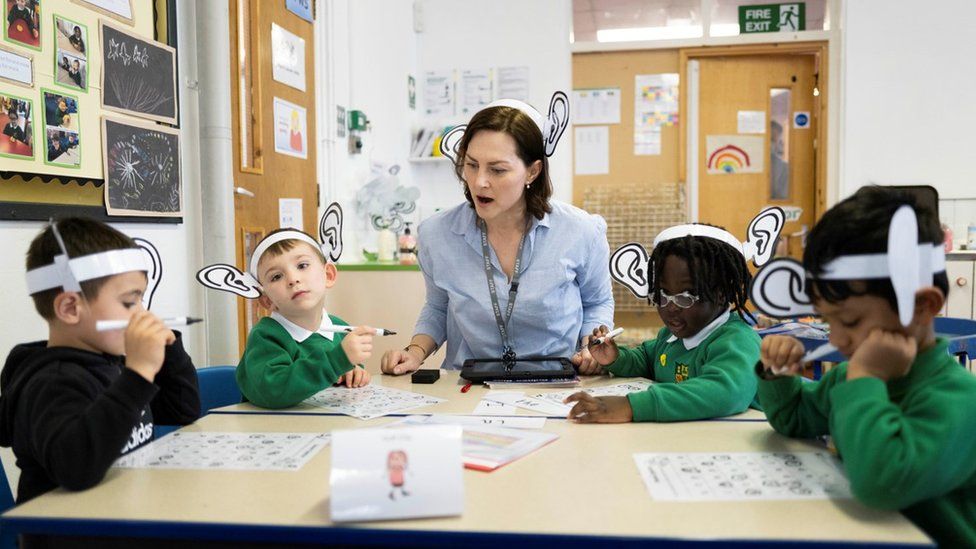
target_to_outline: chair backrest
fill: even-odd
[[[201,415],[205,415],[212,409],[242,402],[242,395],[238,387],[235,376],[236,366],[211,366],[198,369],[197,372],[199,384],[201,403]]]
[[[1,513],[12,507],[15,503],[12,491],[2,463],[0,460],[0,513]]]

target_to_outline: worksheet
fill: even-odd
[[[625,382],[612,385],[590,388],[583,388],[553,392],[539,393],[530,395],[532,398],[543,401],[551,405],[553,410],[563,410],[559,413],[563,415],[567,415],[573,406],[563,404],[563,400],[570,395],[580,391],[584,391],[595,397],[602,396],[625,396],[630,393],[645,391],[653,382],[643,378],[634,378]]]
[[[520,429],[542,429],[545,425],[547,417],[533,416],[485,416],[438,414],[418,415],[407,416],[404,421],[413,424],[447,424],[460,425],[464,427],[473,426],[487,426],[504,427]]]
[[[120,458],[113,466],[123,468],[258,470],[265,471],[297,471],[330,442],[330,435],[326,433],[290,433],[188,432],[176,431]]]
[[[402,411],[439,403],[445,400],[417,393],[384,387],[380,385],[371,384],[364,387],[351,389],[346,387],[334,387],[328,388],[305,400],[305,404],[365,420],[383,416]]]
[[[499,397],[506,394],[515,395],[519,398],[524,397],[524,392],[516,391],[503,391],[489,390],[479,402],[473,411],[473,415],[495,416],[498,415],[515,415],[516,411],[516,406],[498,401]]]
[[[704,453],[639,453],[634,455],[636,465],[652,498],[664,501],[788,500],[803,499],[849,499],[853,496],[839,460],[827,452],[780,452],[770,453],[750,452]]]

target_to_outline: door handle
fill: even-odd
[[[255,197],[255,194],[251,191],[243,187],[237,186],[234,190],[235,194],[246,196],[253,198]]]

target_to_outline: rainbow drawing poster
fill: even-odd
[[[764,159],[765,144],[764,136],[722,135],[706,135],[706,170],[707,174],[726,175],[749,173],[763,173],[765,164]]]

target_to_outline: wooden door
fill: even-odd
[[[234,186],[241,191],[235,195],[235,221],[237,265],[245,271],[251,251],[265,234],[278,228],[281,199],[301,200],[302,228],[314,237],[317,225],[318,187],[316,176],[314,68],[313,24],[286,10],[284,2],[269,2],[261,0],[228,0],[230,5],[231,49],[231,96],[229,116],[233,117]],[[304,54],[304,91],[275,79],[272,64],[274,43],[278,44],[275,58],[298,59]],[[258,306],[257,301],[240,298],[239,303],[239,340],[242,353],[251,326],[267,313]],[[292,69],[279,72],[279,78],[300,86],[298,63]],[[278,40],[272,41],[273,26]]]
[[[817,157],[815,149],[820,120],[815,89],[817,85],[817,55],[803,54],[767,54],[706,57],[700,59],[700,87],[698,143],[699,156],[698,220],[725,228],[741,239],[751,218],[764,207],[771,205],[785,207],[788,221],[782,232],[782,242],[788,242],[788,253],[799,258],[802,254],[802,231],[811,228],[817,216]]]

